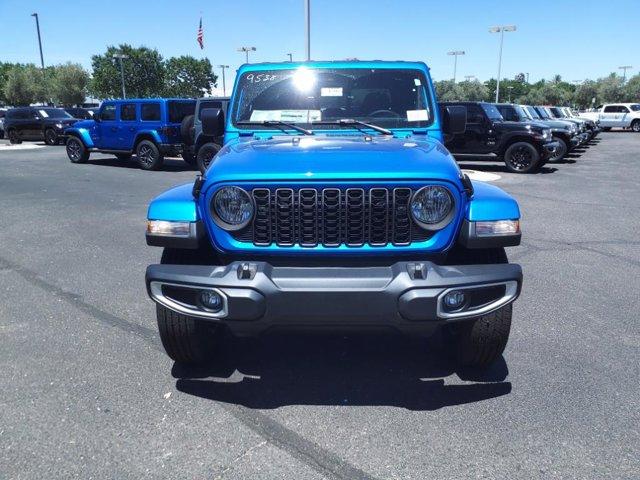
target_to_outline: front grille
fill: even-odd
[[[358,247],[367,244],[373,246],[384,246],[390,244],[401,246],[428,239],[432,234],[414,224],[409,211],[409,204],[413,191],[407,187],[391,188],[374,187],[370,188],[298,188],[256,188],[251,191],[256,207],[254,221],[243,230],[231,233],[238,240],[260,246],[278,245],[284,247],[298,245],[305,247],[337,247],[343,245]]]

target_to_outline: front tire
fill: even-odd
[[[540,166],[540,156],[535,146],[527,142],[515,142],[506,149],[504,156],[504,161],[508,170],[513,173],[530,173],[536,171]]]
[[[568,147],[566,142],[562,138],[558,137],[554,137],[554,140],[558,142],[559,146],[555,153],[547,160],[550,162],[557,162],[562,160],[568,151]]]
[[[72,163],[78,164],[82,164],[87,162],[89,158],[90,153],[89,152],[81,140],[74,136],[70,136],[66,143],[66,150],[68,157]]]
[[[51,128],[49,128],[45,130],[44,135],[44,140],[46,145],[53,146],[57,145],[59,140],[57,133]]]
[[[631,129],[633,132],[640,133],[640,120],[634,120],[631,125]]]
[[[157,170],[163,165],[164,158],[155,143],[149,140],[141,140],[137,146],[136,150],[136,154],[139,165],[144,170]]]
[[[18,144],[22,143],[22,139],[20,137],[18,133],[15,129],[11,129],[6,133],[8,133],[8,137],[11,144]]]
[[[221,335],[221,329],[209,322],[175,312],[161,305],[156,306],[158,328],[162,343],[167,355],[175,361],[180,363],[191,364],[205,363],[210,359],[215,351],[215,342]],[[194,250],[173,249],[165,248],[162,255],[161,264],[169,264],[190,265],[208,263],[212,260],[210,251],[202,249]]]
[[[197,163],[199,170],[203,173],[205,173],[207,169],[212,162],[215,156],[221,148],[220,145],[210,142],[202,145],[198,151],[197,156]]]

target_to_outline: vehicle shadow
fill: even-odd
[[[461,169],[467,169],[488,172],[495,172],[509,174],[513,174],[502,164],[488,163],[486,162],[458,161],[458,164]],[[525,175],[548,174],[556,172],[558,169],[547,164],[535,172],[524,174]]]
[[[101,166],[134,169],[140,169],[140,167],[136,161],[135,156],[128,160],[120,160],[112,156],[101,156],[95,157],[93,154],[88,161],[87,165]],[[165,158],[162,166],[158,171],[176,172],[187,171],[194,171],[198,169],[189,165],[181,159],[177,159]]]
[[[174,364],[172,373],[176,380],[176,390],[206,399],[258,409],[271,409],[289,405],[320,405],[393,406],[413,410],[436,410],[444,407],[481,401],[509,394],[512,388],[511,383],[507,381],[508,369],[503,357],[486,371],[459,370],[439,351],[434,341],[397,335],[327,336],[293,334],[281,335],[276,334],[247,339],[229,337],[211,365],[197,368]],[[457,373],[457,379],[445,382],[445,378]]]

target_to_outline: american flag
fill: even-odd
[[[204,48],[203,37],[202,16],[200,19],[199,26],[197,34],[197,41],[201,49],[203,49]]]

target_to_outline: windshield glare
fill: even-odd
[[[315,68],[300,67],[293,69],[244,72],[238,82],[231,117],[233,123],[248,122],[280,121],[313,128],[313,123],[336,121],[342,119],[352,119],[388,128],[418,128],[428,126],[433,120],[426,78],[422,71],[409,69],[333,68]],[[332,125],[322,125],[322,128],[340,128]]]
[[[68,114],[65,110],[58,108],[48,108],[44,109],[39,109],[38,112],[42,118],[72,118],[72,116]]]

